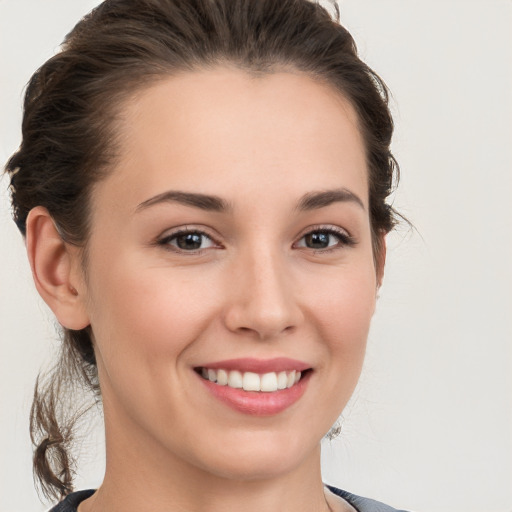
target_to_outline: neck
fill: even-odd
[[[135,446],[133,442],[123,442],[122,436],[110,436],[107,427],[107,464],[104,482],[95,494],[80,506],[80,512],[139,512],[144,509],[159,512],[224,512],[228,510],[248,512],[260,512],[264,510],[286,512],[328,512],[332,509],[325,497],[320,468],[320,449],[319,445],[293,470],[266,477],[246,479],[242,478],[233,479],[214,474],[164,451],[161,447],[152,447],[147,444]]]

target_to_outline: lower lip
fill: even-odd
[[[245,391],[241,389],[232,388],[226,385],[223,386],[216,384],[197,375],[207,389],[215,397],[233,409],[242,413],[255,416],[272,416],[280,413],[295,403],[301,398],[305,391],[312,372],[310,371],[290,388],[273,392],[267,392]]]

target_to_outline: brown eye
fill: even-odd
[[[193,233],[188,234],[180,235],[176,237],[176,244],[178,248],[185,250],[196,250],[201,248],[203,236],[199,234]]]
[[[331,239],[334,238],[331,234],[323,232],[316,232],[307,234],[304,238],[304,242],[306,247],[314,249],[322,249],[326,248],[330,246]],[[337,243],[336,239],[334,243]]]
[[[215,246],[215,244],[209,236],[199,231],[186,231],[172,234],[159,241],[159,245],[169,246],[180,251],[191,252],[209,248]]]
[[[332,228],[330,229],[318,229],[305,234],[296,245],[296,247],[311,249],[318,251],[335,249],[347,246],[355,246],[355,241],[349,234],[344,231]]]

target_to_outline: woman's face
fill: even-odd
[[[319,455],[319,442],[344,408],[359,378],[377,287],[368,211],[368,189],[365,153],[353,107],[331,88],[299,73],[282,72],[254,77],[242,71],[222,68],[167,78],[131,99],[123,112],[121,155],[112,174],[93,189],[92,225],[86,276],[79,288],[93,331],[105,411],[109,456],[130,457],[130,452],[229,478],[261,478],[293,471]],[[297,384],[293,371],[303,371]]]

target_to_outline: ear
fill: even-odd
[[[78,250],[63,241],[57,230],[54,222],[47,209],[39,206],[32,209],[29,213],[26,225],[26,242],[28,255],[36,288],[43,299],[56,316],[59,322],[63,327],[74,330],[81,330],[90,324],[83,298],[80,294],[79,290],[85,291],[81,274]]]
[[[383,232],[379,234],[378,249],[376,254],[375,261],[377,281],[377,290],[381,287],[384,275],[384,271],[386,259],[387,246],[386,245],[386,233]]]

